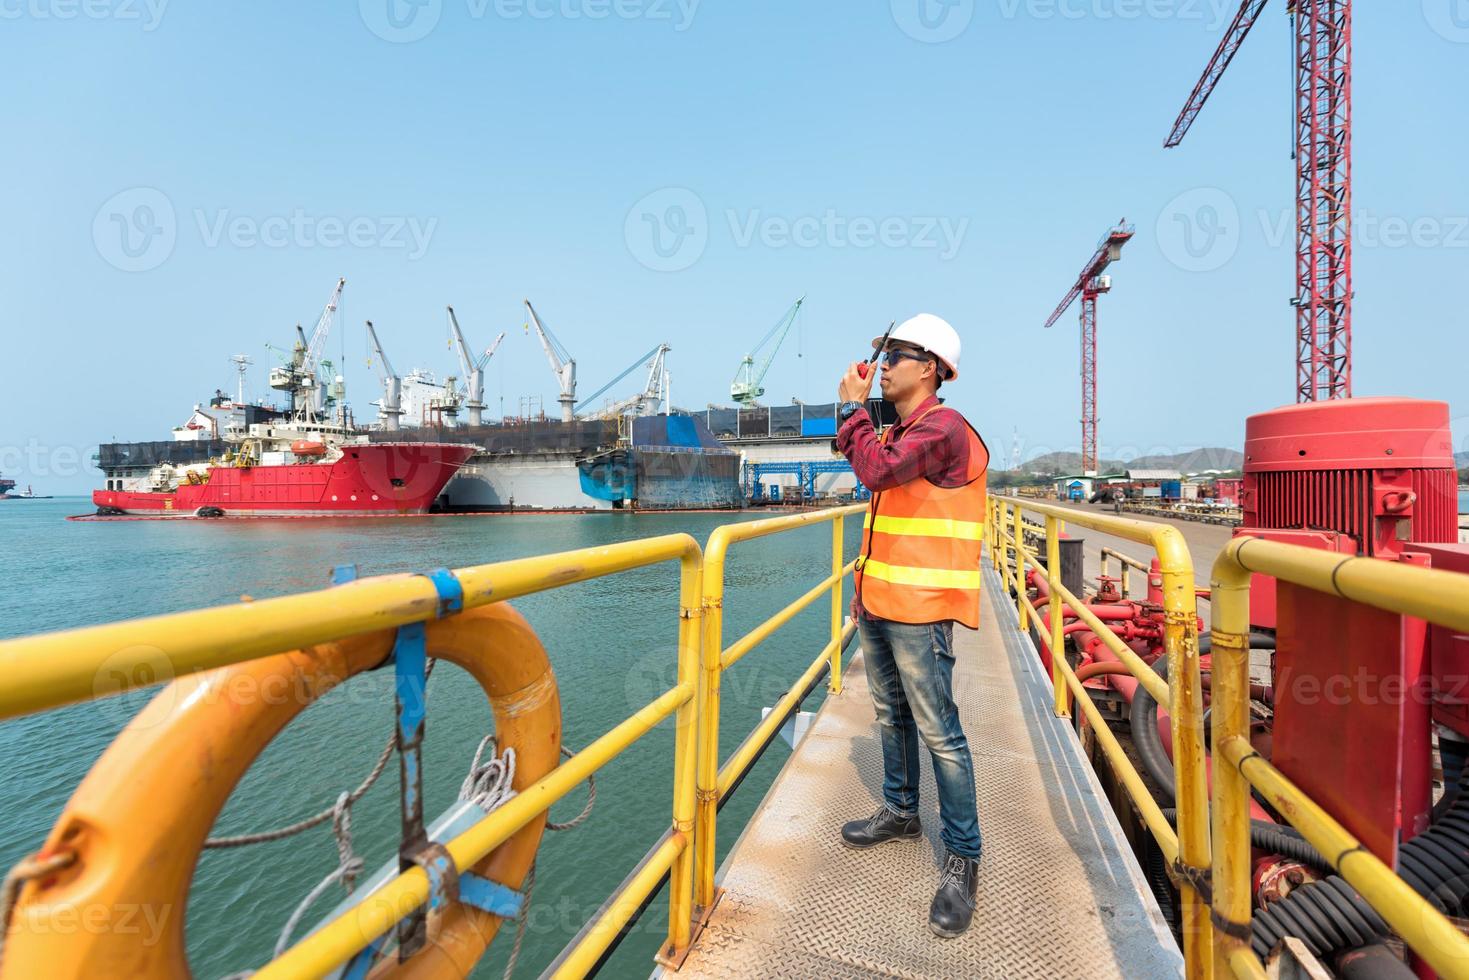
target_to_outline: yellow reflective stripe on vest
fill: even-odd
[[[931,537],[943,537],[977,541],[983,539],[983,522],[967,521],[945,518],[927,518],[917,517],[907,518],[879,515],[874,526],[870,510],[864,520],[864,528],[872,528],[879,533]]]
[[[980,590],[982,578],[980,570],[955,570],[889,565],[869,558],[861,563],[861,571],[864,577],[868,576],[893,584],[936,588]]]

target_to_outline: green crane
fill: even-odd
[[[752,405],[765,392],[762,381],[802,306],[805,297],[801,296],[742,361],[730,389],[732,399],[740,405]],[[769,351],[764,354],[757,369],[754,357],[770,343]]]

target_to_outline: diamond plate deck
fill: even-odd
[[[1014,629],[1015,613],[987,562],[985,608],[979,632],[956,628],[955,695],[975,760],[978,805],[984,844],[974,926],[958,940],[938,940],[927,928],[927,914],[942,852],[935,789],[927,752],[923,752],[922,815],[926,837],[858,853],[840,845],[839,824],[871,813],[880,799],[882,768],[877,731],[860,652],[845,672],[844,694],[828,700],[720,869],[721,902],[677,977],[939,978],[1182,977],[1183,961],[1069,724],[1052,716],[1050,687],[1028,639]]]

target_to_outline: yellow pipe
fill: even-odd
[[[1231,738],[1220,746],[1218,752],[1280,811],[1385,920],[1441,977],[1469,978],[1469,938],[1364,846],[1288,778],[1259,755],[1245,739]]]
[[[856,564],[855,559],[850,563],[838,569],[835,573],[816,585],[806,593],[726,649],[720,657],[721,669],[727,669],[774,633],[817,599],[837,585]],[[833,603],[836,607],[835,613],[840,616],[840,599]],[[836,628],[840,630],[840,619]],[[840,561],[840,552],[836,558]]]
[[[668,691],[461,834],[444,845],[461,872],[500,845],[534,817],[543,812],[693,697],[694,690],[681,684]],[[422,869],[415,868],[398,876],[261,968],[253,975],[260,980],[280,980],[322,976],[352,957],[428,898],[428,880]]]
[[[802,691],[812,683],[829,660],[832,644],[828,644],[802,675],[719,770],[717,784],[717,797],[723,800],[735,783],[751,766],[766,740],[780,727],[782,716],[796,704]],[[856,629],[855,623],[849,622],[843,632],[843,641],[849,632]]]
[[[696,803],[699,703],[697,695],[700,679],[700,634],[702,610],[702,561],[686,556],[681,563],[678,674],[678,685],[692,693],[679,707],[676,716],[673,815],[672,833],[682,842],[670,869],[668,951],[681,951],[687,948],[692,939],[694,870],[694,855],[691,847],[686,846],[693,839]]]
[[[688,836],[675,834],[661,846],[606,911],[595,927],[588,932],[578,945],[564,960],[552,976],[556,978],[580,978],[589,975],[603,953],[634,914],[641,903],[658,885],[664,872],[690,851]],[[663,952],[667,954],[673,952],[666,947]]]
[[[841,667],[842,651],[840,640],[842,633],[843,595],[842,582],[847,570],[843,565],[844,549],[844,516],[839,515],[833,520],[832,539],[832,587],[830,621],[830,638],[834,643],[828,689],[830,694],[839,695],[842,689]]]
[[[1250,980],[1267,980],[1268,975],[1258,959],[1254,955],[1249,945],[1245,944],[1242,948],[1231,949],[1225,958],[1226,967],[1233,976]],[[1228,975],[1221,972],[1220,977]]]
[[[1177,537],[1178,532],[1170,526],[1050,504],[1033,500],[1002,496],[1001,500],[1043,516],[1054,516],[1074,525],[1100,531],[1157,548],[1158,532],[1170,532]],[[1165,557],[1160,553],[1160,561]],[[1181,535],[1178,540],[1182,543]]]
[[[709,563],[706,555],[703,580],[703,623],[700,660],[699,723],[696,784],[697,788],[694,846],[695,879],[693,904],[700,909],[711,909],[715,900],[714,876],[716,869],[715,851],[717,814],[718,735],[720,710],[724,562]]]
[[[713,905],[716,895],[715,884],[719,761],[718,756],[723,640],[723,612],[726,560],[729,547],[735,543],[827,521],[867,510],[865,505],[858,504],[827,510],[720,526],[709,536],[704,552],[703,589],[703,617],[698,748],[697,757],[694,853],[694,905],[705,910]]]
[[[1013,523],[1012,536],[1016,556],[1014,572],[1015,578],[1014,585],[1017,610],[1018,627],[1022,632],[1028,630],[1029,620],[1029,603],[1025,586],[1025,561],[1024,530],[1021,506],[1015,506],[1012,511]]]
[[[1092,727],[1094,734],[1112,766],[1143,818],[1145,824],[1159,845],[1166,863],[1172,866],[1178,855],[1178,839],[1146,785],[1083,686],[1069,666],[1063,662],[1061,668],[1064,679]]]
[[[1274,576],[1312,589],[1393,612],[1424,619],[1462,633],[1469,632],[1469,575],[1367,558],[1346,557],[1328,552],[1246,537],[1234,539],[1220,555],[1219,561],[1227,560],[1248,571]]]
[[[388,575],[301,594],[46,634],[0,642],[0,718],[8,718],[147,686],[191,673],[431,618],[439,600],[429,579],[412,575]],[[467,609],[700,552],[697,542],[687,534],[678,534],[461,569],[457,572]]]
[[[1260,970],[1248,937],[1252,915],[1249,787],[1240,772],[1232,766],[1214,766],[1213,775],[1212,833],[1213,837],[1213,908],[1216,924],[1214,958],[1216,975],[1226,976],[1225,970],[1238,974],[1238,965],[1247,960]],[[1212,729],[1214,746],[1225,744],[1229,739],[1249,737],[1249,573],[1238,567],[1215,562],[1211,587],[1214,600],[1212,623]]]
[[[1060,545],[1061,521],[1049,515],[1046,519],[1047,577],[1050,593],[1049,612],[1050,628],[1049,645],[1052,664],[1052,675],[1054,711],[1058,717],[1069,717],[1067,690],[1062,669],[1065,658],[1063,642],[1063,620],[1060,572]]]
[[[1202,723],[1202,694],[1197,637],[1197,609],[1192,560],[1181,534],[1171,526],[1100,514],[1011,498],[1017,509],[1016,536],[1020,536],[1019,508],[1023,506],[1032,512],[1153,546],[1163,582],[1164,648],[1169,662],[1168,697],[1158,702],[1168,705],[1173,738],[1180,860],[1192,875],[1203,876],[1211,865]],[[1191,980],[1212,975],[1212,929],[1204,899],[1191,887],[1182,890],[1182,932],[1186,970]],[[1126,656],[1124,660],[1144,684],[1145,680]]]

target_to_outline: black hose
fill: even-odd
[[[1459,915],[1465,909],[1469,895],[1469,794],[1457,793],[1449,806],[1428,829],[1400,846],[1398,874],[1412,887],[1446,914]]]
[[[1390,932],[1386,924],[1344,879],[1333,876],[1295,888],[1284,898],[1268,905],[1252,919],[1252,944],[1255,954],[1263,961],[1284,936],[1293,936],[1301,940],[1316,957],[1325,958],[1338,951],[1372,944]]]
[[[1177,797],[1173,763],[1158,731],[1157,720],[1158,704],[1140,681],[1133,695],[1129,716],[1132,740],[1145,769],[1158,786],[1163,803],[1172,804]],[[1166,681],[1168,674],[1167,655],[1159,657],[1153,665],[1154,671]]]
[[[1261,820],[1251,820],[1251,845],[1262,851],[1296,861],[1321,872],[1332,873],[1331,865],[1323,855],[1290,826]],[[1168,807],[1161,811],[1170,824],[1176,823],[1176,808]]]
[[[1140,682],[1132,698],[1129,716],[1132,739],[1146,771],[1159,786],[1164,803],[1171,804],[1176,800],[1176,787],[1172,760],[1158,732],[1158,703]],[[1276,637],[1260,633],[1250,633],[1249,638],[1249,649],[1276,649]],[[1166,681],[1168,675],[1167,657],[1162,655],[1152,666],[1155,672]],[[1202,636],[1199,641],[1199,654],[1203,655],[1211,652],[1211,636]]]
[[[1297,936],[1319,957],[1370,943],[1375,936],[1388,934],[1387,926],[1343,878],[1334,876],[1294,889],[1285,898],[1270,904],[1253,919],[1253,947],[1262,960],[1284,935]],[[1462,916],[1469,900],[1469,794],[1460,794],[1440,820],[1399,847],[1398,875],[1446,916]]]
[[[1340,956],[1336,963],[1336,974],[1344,980],[1416,980],[1416,974],[1401,959],[1385,946],[1377,943],[1355,949]]]
[[[1147,848],[1147,875],[1151,890],[1167,923],[1172,927],[1176,922],[1176,899],[1174,886],[1168,874],[1161,850],[1155,845],[1149,844]]]

